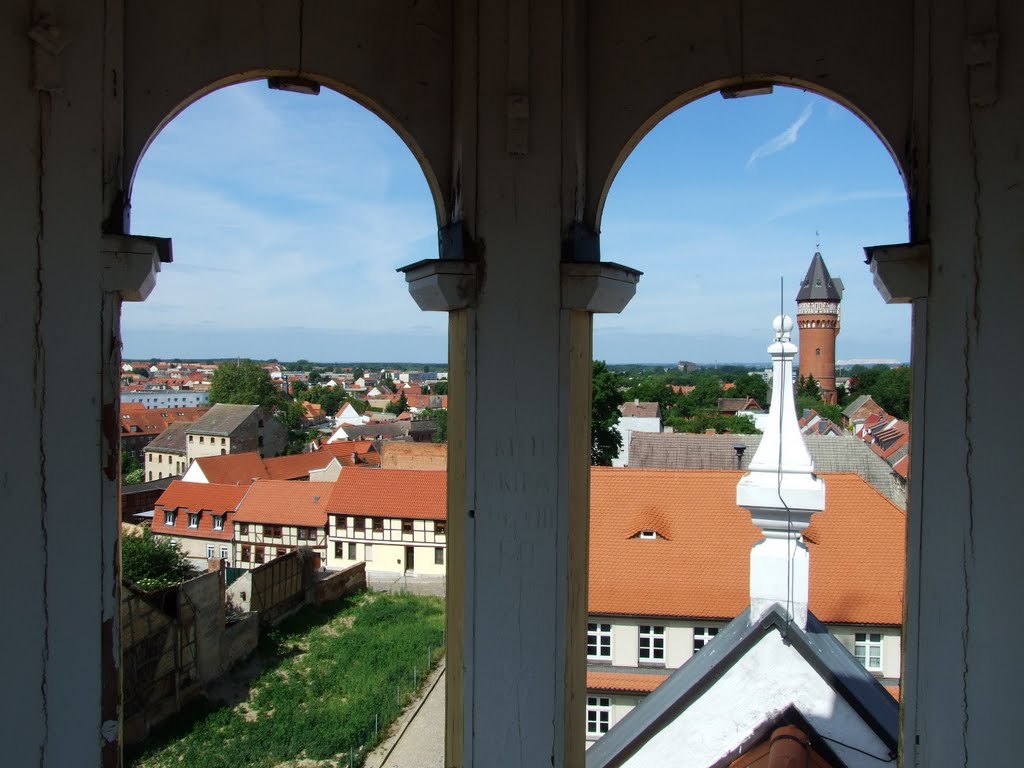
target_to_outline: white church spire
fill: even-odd
[[[793,359],[798,348],[789,340],[794,323],[789,316],[783,315],[773,319],[774,343],[767,349],[773,360],[773,381],[770,415],[759,446],[749,466],[749,471],[737,485],[737,504],[749,510],[755,525],[762,529],[765,537],[751,551],[750,584],[751,622],[757,622],[776,602],[788,612],[795,623],[806,629],[808,604],[809,554],[799,535],[809,526],[812,514],[824,509],[825,491],[823,482],[814,475],[814,467],[799,430],[792,386]]]

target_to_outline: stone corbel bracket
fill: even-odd
[[[440,258],[424,260],[396,269],[405,275],[409,291],[419,308],[424,311],[452,311],[476,306],[478,286],[478,268],[474,257],[474,246],[462,221],[457,221],[438,229],[438,239]]]
[[[170,263],[173,259],[171,238],[124,235],[103,235],[101,250],[103,265],[102,290],[120,293],[121,300],[136,302],[145,300],[155,286],[157,274],[162,263]]]
[[[636,287],[642,272],[633,268],[610,262],[585,262],[581,263],[567,262],[561,264],[561,300],[563,309],[586,311],[594,313],[619,313],[625,308],[636,293]]]
[[[865,247],[866,263],[870,265],[875,286],[887,304],[906,303],[927,297],[929,284],[930,247],[928,243],[916,243],[912,244],[899,244]]]
[[[477,286],[477,265],[473,262],[443,259],[427,259],[402,267],[397,270],[405,275],[409,292],[422,311],[451,311],[476,306]]]

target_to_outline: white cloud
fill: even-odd
[[[900,189],[867,189],[844,192],[836,192],[829,190],[822,190],[781,202],[769,212],[764,221],[773,222],[783,218],[817,208],[852,202],[897,199],[907,199],[904,191]]]
[[[813,110],[813,104],[808,104],[794,122],[782,132],[756,148],[751,154],[746,164],[749,169],[757,160],[784,150],[797,142],[799,131],[810,118]]]

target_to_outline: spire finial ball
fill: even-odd
[[[791,333],[793,326],[793,322],[791,317],[787,315],[777,315],[773,321],[773,329],[776,334]]]

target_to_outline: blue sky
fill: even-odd
[[[418,311],[395,267],[436,255],[436,222],[427,184],[409,150],[383,122],[346,98],[325,90],[316,98],[271,91],[261,82],[223,89],[190,106],[157,136],[140,164],[133,189],[132,231],[174,237],[175,263],[165,266],[149,301],[124,306],[123,323],[126,358],[242,356],[286,359],[443,361],[446,357],[446,317]],[[623,314],[595,318],[595,356],[612,362],[757,361],[765,358],[771,318],[779,309],[779,277],[784,278],[787,312],[815,248],[817,230],[827,266],[846,284],[838,358],[909,360],[909,308],[885,305],[872,285],[861,247],[906,240],[906,199],[896,167],[880,142],[858,118],[824,98],[791,89],[777,89],[772,96],[725,101],[715,94],[683,108],[662,121],[628,157],[610,189],[602,223],[602,257],[644,270],[637,295]]]

